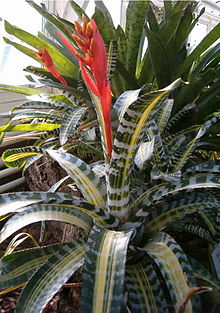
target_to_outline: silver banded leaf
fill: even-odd
[[[81,313],[117,313],[121,312],[124,296],[124,279],[127,248],[130,237],[132,233],[131,231],[127,232],[111,231],[106,230],[97,225],[94,225],[87,242],[87,251],[85,257],[82,295],[81,300]]]
[[[20,313],[34,313],[38,312],[41,313],[43,309],[49,301],[58,291],[62,286],[79,267],[83,264],[84,256],[86,245],[82,240],[78,240],[78,241],[67,244],[50,257],[47,261],[32,277],[22,292],[19,300],[17,306],[16,311]]]

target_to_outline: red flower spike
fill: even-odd
[[[43,51],[39,49],[38,52],[34,52],[37,57],[44,65],[47,70],[56,78],[64,85],[67,86],[67,82],[65,80],[59,73],[56,69],[52,59],[47,50],[45,48],[44,51]]]
[[[82,17],[83,25],[81,26],[77,23],[75,23],[75,28],[78,33],[84,38],[82,39],[76,34],[72,35],[78,45],[79,49],[86,54],[84,57],[80,55],[70,42],[60,33],[58,32],[59,36],[68,48],[79,61],[81,70],[82,76],[88,88],[95,96],[99,97],[101,106],[97,108],[104,122],[103,133],[104,131],[103,137],[104,136],[107,147],[108,158],[110,161],[112,149],[112,138],[111,119],[110,115],[111,105],[111,94],[110,85],[108,81],[107,74],[107,56],[104,43],[96,24],[94,20],[90,18],[90,22],[86,21],[85,17]]]

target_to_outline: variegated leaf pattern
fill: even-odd
[[[61,123],[62,117],[60,113],[56,114],[54,114],[51,112],[36,111],[34,112],[24,112],[18,113],[13,117],[11,119],[12,121],[21,120],[29,121],[33,120],[38,121],[42,120],[47,121],[54,121],[54,123]]]
[[[153,155],[154,163],[157,168],[160,172],[166,172],[167,168],[167,154],[165,150],[163,142],[159,132],[158,127],[154,119],[152,119],[148,127],[148,128],[147,132],[151,140],[154,140],[154,146]]]
[[[192,268],[193,273],[195,277],[203,282],[204,281],[208,283],[211,286],[220,290],[220,284],[219,280],[218,280],[213,277],[205,266],[192,257],[190,257],[188,256],[189,261]]]
[[[209,172],[212,173],[220,173],[220,160],[210,160],[212,161],[208,161],[189,167],[184,171],[189,175],[191,175],[195,173]]]
[[[72,196],[67,194],[62,193],[44,192],[21,192],[17,193],[8,193],[0,194],[0,216],[4,216],[13,213],[23,211],[25,207],[34,203],[41,202],[49,203],[50,201],[54,201],[61,202],[65,200],[72,200],[72,201],[76,198]]]
[[[218,189],[220,186],[220,176],[215,174],[198,174],[187,178],[185,178],[175,183],[165,183],[157,184],[153,187],[149,189],[145,192],[133,203],[132,208],[132,212],[137,212],[136,216],[147,216],[151,210],[152,203],[155,203],[165,197],[171,196],[183,191],[192,191],[198,189],[205,188],[205,189],[209,188]]]
[[[130,90],[126,91],[118,98],[114,104],[113,108],[117,113],[119,122],[120,121],[121,121],[123,116],[126,111],[127,108],[134,102],[138,99],[139,94],[141,90],[142,89],[139,89],[135,90]]]
[[[158,108],[157,113],[156,113],[154,118],[156,123],[157,123],[158,129],[160,132],[164,131],[165,128],[169,120],[173,106],[174,100],[172,99],[165,99],[163,103]]]
[[[124,300],[124,282],[125,266],[128,242],[133,231],[126,232],[112,231],[106,230],[95,224],[87,241],[87,249],[85,257],[83,280],[84,281],[83,285],[81,303],[81,312],[85,313],[89,312],[94,313],[117,313],[121,312],[122,307]]]
[[[194,150],[196,148],[196,144],[201,137],[219,120],[220,116],[219,112],[215,112],[217,113],[212,114],[208,120],[203,124],[196,135],[184,148],[178,160],[176,160],[176,162],[172,171],[174,173],[181,169],[185,164],[188,158]]]
[[[133,163],[133,160],[143,136],[143,133],[149,121],[155,113],[156,109],[159,105],[167,96],[167,95],[179,85],[181,81],[177,80],[165,89],[146,94],[142,96],[128,107],[118,128],[116,137],[114,141],[112,156],[109,171],[108,206],[111,211],[116,215],[124,219],[128,218],[129,212],[128,203],[129,205],[129,177]]]
[[[133,312],[138,313],[169,313],[168,304],[165,296],[164,291],[159,281],[158,276],[152,263],[153,262],[146,258],[141,261],[141,262],[131,265],[126,266],[126,274],[125,279],[128,292],[128,302]]]
[[[160,232],[154,232],[150,237],[149,243],[148,241],[141,250],[146,251],[146,254],[150,256],[153,260],[161,274],[169,292],[171,300],[170,306],[171,305],[175,311],[183,304],[186,299],[189,288],[195,286],[196,282],[192,274],[192,270],[184,253],[179,245],[167,234]],[[201,310],[201,306],[200,301],[196,298],[188,301],[185,308],[185,312],[188,313],[196,312]]]
[[[86,107],[77,107],[67,111],[67,112],[63,117],[63,121],[61,122],[60,135],[59,133],[60,141],[61,145],[64,145],[68,139],[69,137],[73,136],[75,130],[80,120],[85,113],[87,109]]]
[[[27,159],[34,156],[46,154],[46,150],[40,147],[30,146],[26,146],[28,147],[21,148],[9,149],[5,151],[4,152],[2,155],[2,159],[8,167],[18,167],[22,168],[25,164]]]
[[[34,313],[38,312],[40,313],[49,301],[58,291],[62,286],[70,277],[83,263],[86,245],[83,241],[79,239],[78,241],[67,244],[50,257],[43,265],[31,278],[26,286],[23,290],[17,305],[17,312],[24,313]]]
[[[73,180],[89,203],[105,208],[106,206],[106,188],[99,178],[85,162],[75,156],[70,154],[52,150],[47,150],[47,153],[55,160],[59,163],[59,164],[67,173]]]
[[[4,216],[13,213],[26,211],[30,208],[37,209],[38,206],[40,211],[40,209],[49,211],[51,208],[51,213],[54,209],[56,212],[56,206],[60,207],[61,212],[63,207],[67,211],[64,214],[68,215],[68,211],[72,209],[80,210],[83,217],[85,212],[87,214],[92,218],[100,225],[104,225],[108,228],[113,229],[119,225],[119,220],[113,216],[107,211],[99,207],[86,202],[79,198],[74,196],[62,193],[46,192],[20,192],[22,193],[0,194],[0,216]],[[36,203],[42,203],[35,206],[33,205]],[[46,210],[46,205],[49,207]]]
[[[134,161],[137,167],[141,170],[143,169],[145,162],[149,161],[151,158],[153,154],[154,146],[154,138],[150,141],[141,143],[139,147],[135,156]]]
[[[6,239],[16,231],[32,223],[49,220],[60,221],[66,223],[72,224],[81,229],[84,233],[88,235],[93,225],[93,221],[91,217],[80,209],[80,207],[64,205],[55,203],[57,204],[43,204],[33,205],[29,208],[22,212],[18,213],[14,216],[5,224],[1,230],[0,235],[0,242],[2,242]]]
[[[185,216],[186,214],[190,214],[196,211],[211,208],[215,209],[220,207],[220,201],[210,195],[203,193],[190,193],[189,195],[185,195],[184,198],[178,199],[171,202],[164,202],[160,205],[154,206],[154,210],[149,213],[145,220],[145,229],[149,231],[157,231],[161,230],[169,224],[167,223],[174,221],[175,224],[175,219]]]
[[[0,289],[4,289],[9,288],[13,286],[17,286],[21,284],[26,283],[33,274],[42,264],[46,262],[46,260],[63,246],[66,244],[58,244],[39,248],[34,248],[26,250],[15,252],[0,259],[0,265],[1,276],[0,285]]]

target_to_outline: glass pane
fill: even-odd
[[[37,12],[24,0],[8,0],[6,1],[0,1],[0,16],[2,20],[0,23],[0,83],[11,84],[26,84],[29,82],[25,77],[25,73],[23,70],[26,66],[31,65],[35,65],[39,66],[39,63],[20,52],[10,45],[5,43],[2,37],[5,36],[11,40],[22,43],[13,36],[7,34],[4,28],[4,24],[3,19],[7,20],[10,24],[15,25],[27,31],[36,35],[37,31],[41,30],[42,24],[42,19],[41,15]],[[37,1],[35,0],[36,4],[37,3],[43,2],[39,0]]]
[[[188,48],[190,51],[194,49],[202,40],[207,34],[208,32],[208,25],[200,22],[198,22],[194,28],[190,35],[190,42],[188,44]]]

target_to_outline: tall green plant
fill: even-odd
[[[74,225],[82,230],[84,238],[69,243],[16,252],[2,258],[0,264],[2,276],[0,288],[12,288],[28,282],[22,292],[17,307],[17,312],[22,313],[41,312],[50,299],[79,267],[84,263],[83,283],[81,299],[81,312],[160,312],[201,312],[201,304],[198,296],[192,296],[195,292],[209,289],[197,287],[195,278],[199,270],[195,271],[178,243],[164,230],[169,223],[188,214],[212,208],[217,209],[220,203],[213,193],[219,186],[220,178],[218,165],[215,161],[193,166],[189,158],[196,146],[204,135],[218,120],[218,114],[214,114],[202,124],[180,132],[175,136],[169,136],[169,118],[172,110],[173,102],[171,95],[181,86],[182,80],[178,79],[165,88],[148,92],[137,90],[125,92],[114,104],[114,123],[111,124],[109,105],[111,101],[111,93],[107,70],[107,59],[103,40],[93,19],[89,20],[84,19],[82,26],[76,24],[75,47],[65,34],[57,33],[64,45],[78,58],[83,78],[91,96],[100,128],[104,161],[88,164],[76,156],[64,152],[62,148],[57,151],[51,148],[29,147],[4,152],[3,158],[8,166],[22,166],[24,161],[34,155],[48,155],[59,163],[71,178],[81,193],[81,197],[51,192],[36,193],[32,192],[14,193],[0,195],[1,218],[10,217],[2,229],[0,235],[1,242],[23,227],[31,223],[47,220],[57,220]],[[213,281],[213,286],[219,287],[218,282]]]

